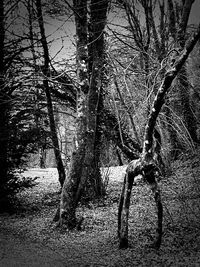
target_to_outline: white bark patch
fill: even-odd
[[[62,208],[60,210],[61,215],[62,214],[66,211]]]
[[[77,115],[78,118],[83,117],[84,113],[83,115],[83,112],[79,111]]]
[[[90,129],[88,129],[88,133],[94,133],[94,130]]]
[[[78,147],[78,142],[79,141],[75,140],[75,145],[77,149]]]
[[[170,73],[169,71],[170,76],[174,75],[174,73],[176,70],[175,66],[174,68],[171,68]]]
[[[80,63],[80,67],[83,69],[87,69],[87,68],[85,60],[81,60]]]
[[[80,82],[80,84],[82,87],[85,83],[84,82],[84,80]]]
[[[83,85],[88,84],[88,79],[87,78],[85,79],[81,81],[80,81],[79,85],[80,83],[80,86],[85,86]],[[87,71],[87,70],[86,69],[86,71]]]

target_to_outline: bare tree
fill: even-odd
[[[120,248],[126,248],[128,245],[128,222],[131,192],[134,180],[135,177],[140,174],[144,177],[144,179],[149,185],[154,195],[155,200],[157,209],[158,221],[157,231],[156,238],[154,245],[157,248],[159,248],[161,244],[162,234],[162,223],[163,211],[161,199],[160,190],[157,182],[157,178],[159,174],[159,167],[155,159],[155,152],[153,149],[153,134],[156,123],[158,117],[162,107],[165,102],[165,96],[169,91],[171,87],[172,82],[177,76],[184,64],[195,45],[200,37],[200,24],[197,32],[187,46],[185,47],[180,55],[173,65],[165,72],[164,77],[155,97],[148,120],[146,125],[145,130],[143,141],[143,149],[141,155],[139,159],[131,162],[128,166],[126,172],[124,183],[120,200],[118,218],[118,233],[120,244]]]
[[[122,30],[111,29],[114,36],[114,41],[119,40],[125,49],[119,49],[120,59],[114,54],[113,60],[118,67],[118,83],[123,84],[120,79],[126,80],[130,91],[133,97],[137,98],[137,103],[141,103],[141,107],[137,104],[138,108],[134,112],[135,118],[139,117],[143,117],[139,126],[136,119],[135,125],[139,132],[143,132],[143,126],[145,122],[144,116],[140,116],[141,112],[147,118],[149,108],[158,89],[159,83],[162,79],[165,71],[170,63],[170,59],[173,55],[177,56],[179,52],[183,47],[189,33],[188,20],[192,5],[194,1],[145,1],[132,1],[124,0],[122,1],[116,1],[125,20],[127,20],[127,26],[120,26]],[[198,141],[196,132],[197,128],[196,119],[191,107],[191,88],[187,72],[187,66],[183,67],[174,84],[174,90],[171,90],[157,125],[161,135],[161,140],[165,139],[165,147],[168,155],[175,156],[177,150],[181,151],[185,148],[190,147]],[[146,115],[143,113],[144,107],[147,111]],[[134,81],[134,87],[129,85]],[[125,56],[125,62],[121,61]],[[143,106],[145,97],[145,107]],[[115,45],[114,50],[117,50]],[[127,101],[126,95],[125,100]]]

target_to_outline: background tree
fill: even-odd
[[[158,89],[160,81],[166,68],[168,68],[171,59],[174,54],[175,57],[177,47],[180,47],[174,39],[178,40],[176,29],[186,27],[178,32],[187,39],[186,33],[190,29],[186,26],[188,23],[188,19],[193,1],[189,3],[184,2],[174,3],[172,11],[170,4],[163,1],[116,1],[117,5],[115,10],[120,14],[123,23],[112,22],[109,28],[111,32],[109,54],[111,61],[113,76],[118,78],[113,78],[121,89],[121,98],[118,91],[115,96],[126,102],[126,113],[131,111],[134,116],[135,131],[131,130],[133,123],[129,123],[129,132],[132,132],[132,138],[138,139],[142,139],[145,124],[148,117],[148,110]],[[184,76],[184,81],[188,80],[188,90],[184,84],[185,89],[179,94],[174,83],[173,83],[175,95],[173,97],[173,91],[169,94],[168,99],[157,123],[157,128],[161,136],[161,141],[165,140],[162,151],[166,153],[162,154],[166,159],[175,156],[184,149],[191,148],[197,140],[195,136],[196,134],[196,119],[191,109],[191,88],[189,79],[186,79],[187,71]],[[182,114],[187,114],[188,118],[193,121],[193,124],[188,125],[186,115],[184,119]],[[180,84],[179,78],[175,81]],[[179,144],[182,148],[175,147]],[[119,105],[118,109],[123,109]],[[124,116],[124,112],[119,116]],[[183,97],[181,101],[180,94]],[[179,77],[183,77],[180,73]]]
[[[56,161],[59,176],[59,180],[62,187],[65,179],[65,171],[62,160],[59,145],[56,129],[55,121],[54,118],[53,107],[50,90],[49,85],[48,78],[50,75],[50,65],[49,67],[50,61],[48,46],[47,41],[45,34],[41,4],[41,0],[36,0],[36,4],[38,21],[40,30],[42,47],[43,47],[44,59],[44,65],[42,69],[42,70],[44,77],[43,84],[46,96],[47,104],[51,133],[52,142],[54,147],[54,150]]]
[[[170,105],[175,113],[182,122],[188,132],[190,137],[194,143],[198,143],[197,136],[197,121],[192,110],[191,106],[191,102],[190,83],[188,75],[187,67],[183,66],[178,76],[176,84],[172,93],[170,97],[171,101]],[[174,47],[178,54],[180,50],[184,47],[187,37],[187,29],[190,12],[194,1],[185,1],[180,3],[176,2],[174,3],[169,0],[168,2],[169,14],[172,14],[168,17],[170,18],[169,23],[169,32],[173,38],[174,43]],[[173,142],[173,147],[175,156],[183,149],[183,145],[178,137],[171,131],[170,131]]]
[[[21,9],[24,9],[23,1],[13,1],[7,2],[1,1],[0,11],[1,9],[1,33],[0,37],[1,49],[0,55],[1,59],[1,75],[0,104],[1,114],[0,118],[1,122],[0,131],[0,144],[1,150],[0,161],[2,173],[0,186],[1,196],[0,202],[2,207],[6,208],[5,202],[13,196],[18,190],[24,186],[28,186],[29,182],[27,183],[20,180],[15,170],[22,167],[28,154],[35,151],[35,144],[38,134],[32,123],[32,105],[22,105],[27,101],[25,101],[23,92],[27,92],[27,83],[30,77],[24,65],[23,56],[25,51],[29,49],[26,36],[23,35],[23,28],[19,30],[19,28],[15,27],[21,21],[22,17]]]

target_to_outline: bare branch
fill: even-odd
[[[165,97],[169,90],[173,81],[176,77],[178,73],[179,72],[186,61],[190,53],[199,39],[200,39],[200,24],[197,31],[197,32],[193,37],[192,39],[185,48],[180,56],[173,65],[165,74],[162,82],[155,98],[152,106],[150,115],[145,129],[144,140],[143,153],[147,153],[151,152],[152,147],[153,135],[153,130],[155,126],[157,118],[163,105],[165,101]]]

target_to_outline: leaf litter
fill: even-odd
[[[174,162],[172,176],[163,178],[161,182],[162,198],[164,207],[163,236],[163,241],[160,250],[155,250],[150,247],[156,228],[156,218],[154,201],[148,186],[140,184],[133,187],[131,202],[129,224],[129,248],[125,250],[118,249],[117,228],[117,222],[118,202],[126,166],[116,167],[112,167],[105,171],[110,174],[108,178],[107,195],[103,202],[90,203],[89,205],[80,205],[77,211],[77,215],[84,216],[84,219],[81,231],[68,231],[64,229],[57,228],[53,220],[57,208],[59,204],[60,192],[60,188],[56,169],[31,169],[24,173],[25,176],[32,177],[39,177],[37,180],[38,185],[19,194],[20,205],[14,214],[5,213],[0,215],[0,224],[1,230],[21,238],[30,244],[35,243],[39,246],[48,248],[58,254],[66,266],[162,266],[200,266],[200,175],[200,168],[198,154],[195,157]]]

